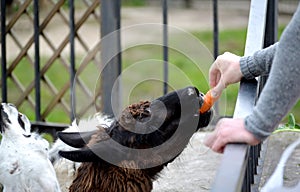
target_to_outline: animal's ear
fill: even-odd
[[[63,157],[76,162],[92,162],[99,161],[103,160],[116,165],[120,162],[124,160],[130,152],[126,150],[124,146],[122,146],[112,139],[108,139],[98,143],[91,145],[93,146],[83,148],[83,149],[72,151],[59,151],[59,154]]]
[[[75,162],[92,162],[99,161],[100,159],[97,155],[90,150],[91,149],[85,148],[87,149],[83,149],[74,151],[59,151],[59,155],[65,158]]]
[[[97,131],[96,129],[95,131],[85,132],[58,132],[57,134],[58,138],[60,138],[63,142],[72,147],[77,148],[81,148],[87,145],[87,144],[90,140],[93,134],[94,135]]]

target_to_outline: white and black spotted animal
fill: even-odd
[[[60,192],[60,188],[56,176],[54,169],[48,158],[48,153],[49,143],[39,135],[31,132],[31,124],[27,117],[19,112],[13,104],[2,103],[0,107],[0,130],[2,137],[0,148],[0,182],[3,186],[3,192]]]

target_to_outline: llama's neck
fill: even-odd
[[[87,191],[92,192],[96,191],[111,192],[111,191],[118,192],[147,192],[152,190],[152,183],[151,179],[144,170],[124,168],[107,164],[105,163],[93,162],[95,163],[82,163],[82,164],[77,171],[76,177],[70,187],[70,192],[80,191],[85,192]]]

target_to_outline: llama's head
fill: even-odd
[[[31,133],[31,125],[29,120],[26,116],[19,112],[18,111],[16,107],[12,104],[8,103],[1,103],[0,110],[0,131],[2,135],[6,135],[6,134],[25,137],[30,137]]]
[[[167,94],[151,102],[146,101],[131,105],[124,110],[116,121],[108,128],[103,128],[98,125],[98,130],[92,132],[72,133],[66,133],[62,132],[58,134],[59,138],[69,145],[82,149],[74,151],[60,151],[60,155],[73,161],[86,162],[100,162],[123,166],[124,161],[134,162],[135,168],[148,169],[148,168],[162,166],[173,160],[185,147],[193,133],[199,129],[208,125],[212,115],[211,111],[201,114],[198,112],[203,103],[203,94],[193,87],[188,87]]]

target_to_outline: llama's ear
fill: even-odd
[[[75,162],[92,162],[99,161],[100,159],[98,156],[89,149],[81,149],[83,150],[69,151],[59,151],[59,155],[65,158]]]
[[[107,161],[112,164],[117,164],[127,158],[128,153],[124,148],[120,147],[120,144],[116,144],[116,142],[111,139],[107,139],[109,140],[102,141],[91,146],[90,148],[86,147],[82,149],[73,151],[59,151],[59,154],[63,157],[76,162],[91,162],[100,161],[102,160]]]
[[[81,148],[85,146],[90,140],[93,134],[94,135],[97,131],[96,129],[95,131],[85,132],[58,132],[57,134],[58,138],[60,138],[63,142],[72,147],[77,148]]]

